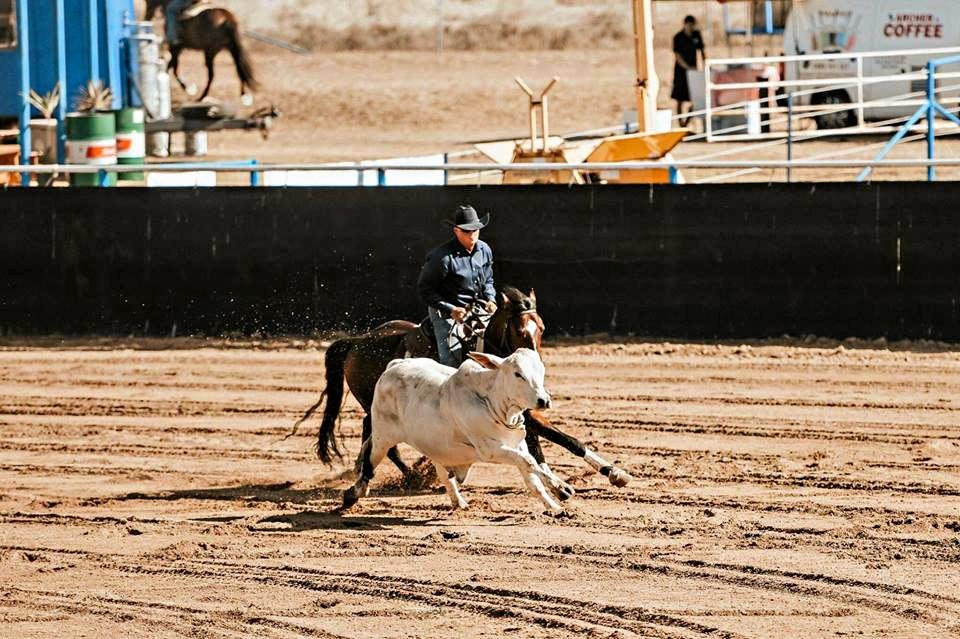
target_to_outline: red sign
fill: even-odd
[[[935,15],[929,14],[900,13],[902,14],[889,14],[888,19],[883,28],[883,33],[885,37],[904,38],[912,37],[917,38],[942,39],[943,35],[941,22]]]

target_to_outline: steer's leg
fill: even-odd
[[[555,484],[556,480],[545,473],[526,449],[521,450],[504,445],[490,452],[490,458],[484,461],[514,465],[519,469],[522,477],[529,490],[537,496],[552,513],[563,513],[563,508],[548,493],[544,484]]]
[[[455,470],[449,470],[438,463],[434,462],[437,476],[443,483],[452,506],[455,509],[464,509],[468,508],[469,504],[462,496],[459,489],[457,474]]]
[[[455,476],[459,484],[465,484],[472,466],[470,463],[466,465],[458,466],[452,468],[455,474]]]
[[[558,499],[562,501],[566,500],[575,495],[575,489],[556,475],[546,463],[538,463],[539,468],[547,477],[546,484]],[[521,441],[516,448],[522,453],[529,453],[525,441]]]
[[[375,433],[365,441],[361,449],[360,458],[360,474],[354,486],[344,492],[342,509],[346,509],[356,503],[360,497],[365,497],[369,491],[369,483],[374,476],[374,469],[381,463],[387,452],[397,442],[388,442]]]
[[[388,451],[387,456],[401,472],[406,479],[410,472],[409,467],[402,460],[396,447],[394,446]],[[362,421],[362,430],[361,441],[366,441],[372,435],[372,424],[371,415],[367,412]],[[358,456],[355,465],[356,475],[360,475],[363,458],[362,454]]]

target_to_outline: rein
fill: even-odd
[[[462,350],[468,348],[471,339],[477,338],[479,344],[484,344],[495,349],[491,354],[502,356],[508,355],[508,324],[510,320],[537,313],[536,305],[520,310],[511,310],[509,314],[505,319],[504,325],[501,331],[499,342],[485,341],[487,331],[490,327],[491,322],[499,310],[491,314],[475,304],[470,307],[467,317],[461,322],[456,323],[451,334]]]

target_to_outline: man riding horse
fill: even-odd
[[[366,441],[372,433],[371,411],[376,383],[392,360],[406,357],[439,359],[445,348],[447,363],[462,353],[461,332],[454,332],[454,315],[461,319],[468,314],[464,304],[472,300],[470,316],[476,315],[478,306],[490,314],[483,332],[483,346],[475,349],[504,358],[521,348],[528,348],[540,354],[544,323],[537,312],[535,291],[524,294],[512,287],[504,287],[499,294],[499,307],[491,301],[497,298],[493,287],[492,251],[487,244],[479,241],[479,230],[487,225],[490,216],[479,217],[474,207],[463,205],[454,212],[454,239],[430,252],[418,282],[418,288],[431,313],[435,336],[428,340],[422,326],[405,320],[391,320],[361,335],[340,338],[331,343],[324,354],[325,386],[319,398],[295,424],[292,433],[317,410],[323,406],[323,419],[318,432],[316,449],[318,457],[327,465],[342,455],[337,443],[336,430],[347,385],[364,411],[361,441]],[[527,448],[539,464],[546,466],[538,438],[543,437],[581,458],[616,486],[624,486],[631,480],[630,475],[610,463],[582,442],[550,425],[545,417],[535,410],[524,413]],[[394,447],[386,454],[406,477],[410,471]]]
[[[234,15],[226,9],[197,0],[146,0],[145,20],[152,20],[157,10],[163,8],[165,20],[165,33],[171,59],[166,67],[186,92],[187,86],[178,73],[179,58],[182,51],[188,49],[203,51],[207,70],[207,84],[199,99],[203,100],[209,93],[214,77],[214,61],[219,52],[225,50],[229,52],[233,58],[240,83],[241,100],[246,104],[252,101],[247,94],[247,89],[255,90],[257,86],[252,65],[241,41],[239,25]],[[195,5],[202,5],[188,15],[183,13]]]
[[[461,205],[455,210],[452,222],[454,238],[430,251],[420,274],[417,284],[421,299],[426,305],[437,343],[440,363],[457,368],[462,363],[464,354],[462,341],[454,330],[457,323],[462,323],[467,316],[467,306],[482,301],[488,314],[496,312],[496,292],[493,279],[493,254],[489,245],[479,239],[480,230],[489,223],[489,213],[481,219],[476,210],[471,205]]]

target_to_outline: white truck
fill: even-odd
[[[800,0],[795,2],[784,28],[784,50],[786,55],[853,53],[884,51],[890,55],[863,58],[863,77],[896,75],[924,69],[927,60],[946,54],[897,54],[904,50],[960,47],[960,0]],[[857,63],[855,59],[829,59],[786,63],[785,80],[857,77]],[[864,84],[864,103],[925,90],[926,84],[924,79],[902,80]],[[844,86],[797,99],[799,103],[835,105],[857,101],[856,87]],[[866,108],[864,118],[875,120],[908,116],[917,108],[915,104]],[[853,110],[842,110],[817,117],[819,128],[835,128],[855,125],[856,116]],[[943,68],[952,72],[960,70],[960,64]],[[951,79],[941,84],[960,84],[960,79]]]

